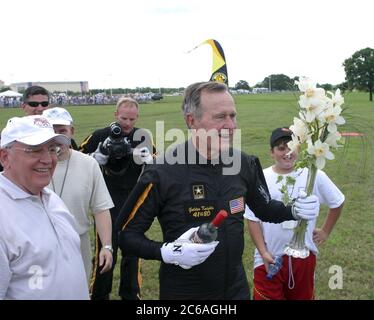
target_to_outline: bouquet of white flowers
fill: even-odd
[[[290,127],[293,133],[292,140],[287,144],[290,149],[290,153],[295,152],[299,153],[295,168],[308,168],[308,176],[306,188],[306,195],[312,194],[317,171],[317,169],[323,169],[327,160],[334,160],[334,155],[331,150],[340,146],[339,142],[341,136],[336,127],[345,123],[345,119],[341,116],[344,99],[341,95],[338,88],[335,93],[326,91],[322,88],[317,88],[315,83],[307,78],[300,78],[296,83],[299,89],[303,93],[299,99],[299,118],[295,117],[293,123]],[[309,255],[309,251],[305,246],[305,233],[307,225],[307,220],[300,220],[294,231],[294,235],[291,241],[286,247],[284,251],[287,255],[299,258],[305,258]]]

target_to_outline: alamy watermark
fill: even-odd
[[[220,163],[224,164],[222,170],[223,175],[234,175],[240,173],[241,163],[241,129],[220,129],[222,130],[212,129],[207,130],[201,129],[189,129],[186,134],[182,129],[173,128],[166,131],[164,121],[156,121],[156,135],[154,138],[150,131],[146,129],[138,130],[134,133],[133,141],[144,141],[137,146],[137,148],[147,147],[152,144],[152,141],[156,141],[156,148],[158,155],[155,161],[156,164],[207,164],[208,162],[214,165]],[[134,160],[137,164],[141,164],[140,159],[134,156]],[[185,144],[186,140],[191,141],[186,151]],[[166,142],[173,142],[167,147],[165,147]],[[197,153],[195,148],[196,146],[199,152]]]
[[[329,280],[328,285],[331,290],[342,289],[343,289],[343,270],[341,266],[336,265],[332,265],[329,269],[328,273],[333,275],[329,278]]]
[[[37,265],[33,265],[28,269],[28,273],[32,275],[28,281],[28,285],[31,290],[39,290],[43,289],[43,270],[41,266]]]

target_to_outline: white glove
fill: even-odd
[[[100,142],[95,152],[91,153],[90,155],[101,165],[106,165],[108,161],[109,155],[104,155],[100,150],[101,147],[103,143],[101,142]]]
[[[319,210],[320,205],[318,197],[314,195],[307,196],[305,192],[301,191],[300,191],[298,197],[292,207],[292,213],[295,219],[297,220],[301,219],[310,220],[317,218],[319,211]]]
[[[192,267],[202,263],[212,254],[219,242],[215,241],[209,243],[205,243],[201,244],[193,243],[189,240],[194,232],[198,229],[198,227],[190,229],[180,236],[178,239],[171,243],[164,243],[160,250],[161,250],[162,259],[165,263],[169,263],[177,265],[185,269],[189,269]]]
[[[147,164],[152,163],[153,159],[152,155],[150,153],[148,148],[147,147],[143,147],[141,148],[135,148],[133,151],[134,162],[140,165],[144,163]]]

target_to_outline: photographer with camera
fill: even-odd
[[[134,127],[139,115],[139,106],[136,100],[129,98],[123,98],[118,101],[114,115],[116,122],[111,123],[109,126],[95,131],[83,141],[80,147],[80,151],[91,155],[101,165],[104,178],[110,194],[114,203],[114,207],[110,210],[113,226],[122,207],[137,181],[142,171],[144,163],[150,163],[153,158],[150,152],[154,151],[152,139],[146,130]],[[136,300],[140,298],[139,269],[139,258],[127,257],[121,259],[119,294],[123,300]],[[101,275],[96,267],[98,261],[94,261],[94,271],[92,276],[90,289],[91,299],[96,300],[109,299],[109,295],[112,289],[113,272],[117,258],[118,240],[117,233],[113,229],[112,234],[113,258],[113,263],[111,271]]]

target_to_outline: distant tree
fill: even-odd
[[[333,89],[336,90],[336,89],[340,89],[343,94],[347,89],[348,91],[348,83],[349,82],[345,81],[339,84],[335,85]]]
[[[327,83],[325,84],[319,84],[317,85],[327,91],[332,91],[334,87],[333,86],[332,84]]]
[[[0,90],[0,92],[4,92],[8,90],[11,90],[11,88],[6,86],[4,88],[3,86]]]
[[[237,90],[241,89],[244,90],[251,90],[251,89],[247,81],[243,80],[239,80],[236,84],[234,89]]]
[[[261,87],[265,87],[270,89],[272,91],[293,90],[294,90],[294,82],[291,78],[286,75],[282,74],[273,74],[264,78],[264,79],[260,84]]]
[[[374,78],[374,49],[370,48],[366,48],[356,52],[349,58],[345,60],[343,64],[345,71],[346,75],[346,79],[348,83],[348,87],[350,90],[355,89],[369,91],[369,100],[373,102]]]
[[[299,81],[299,76],[296,76],[292,78],[291,81],[293,85],[295,85],[296,88],[295,82],[298,81]]]

